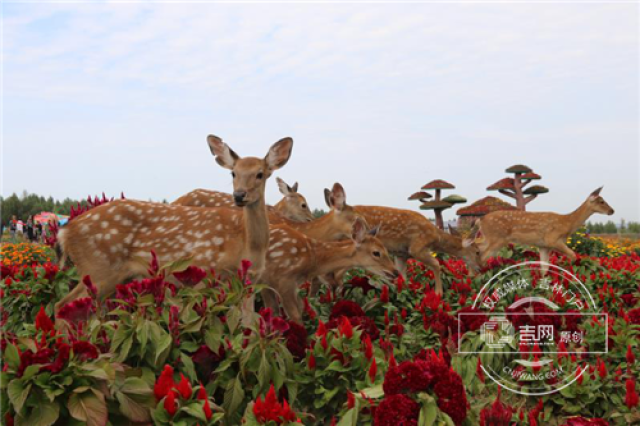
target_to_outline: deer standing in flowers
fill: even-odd
[[[439,229],[420,213],[408,210],[387,207],[373,206],[353,206],[352,208],[355,214],[365,219],[370,226],[378,226],[380,230],[377,235],[390,253],[396,256],[396,266],[404,275],[406,271],[406,262],[410,257],[422,262],[434,272],[436,286],[435,290],[437,294],[443,294],[443,286],[440,274],[440,264],[432,255],[432,251],[443,252],[464,259],[471,268],[475,269],[479,268],[479,255],[478,248],[473,244],[464,246],[462,237],[450,227],[450,234]],[[345,269],[336,274],[335,280],[330,279],[333,285],[341,285]],[[328,191],[325,196],[328,206],[333,202]]]
[[[611,215],[615,212],[600,195],[602,187],[596,190],[573,212],[565,215],[547,212],[530,212],[517,210],[509,211],[499,211],[488,214],[477,221],[472,232],[472,238],[479,234],[481,235],[481,240],[478,244],[481,251],[481,262],[485,262],[501,248],[510,243],[539,247],[540,252],[540,260],[548,262],[550,250],[555,250],[565,255],[572,261],[576,260],[576,255],[566,244],[567,238],[584,224],[587,219],[595,213]],[[473,244],[473,239],[467,239],[465,245]],[[543,265],[543,271],[546,271],[546,265]]]
[[[298,193],[298,182],[290,186],[280,178],[276,178],[279,190],[285,196],[274,206],[267,206],[270,216],[270,223],[280,223],[282,218],[298,222],[312,221],[314,217],[304,196]],[[236,208],[232,194],[222,192],[203,189],[196,189],[180,197],[170,204],[177,205],[199,207],[225,207]]]
[[[361,218],[356,218],[352,226],[351,238],[339,241],[321,241],[307,236],[302,232],[293,229],[286,225],[275,225],[271,227],[267,266],[261,277],[280,297],[285,311],[291,320],[301,323],[300,301],[297,295],[298,285],[313,278],[346,268],[360,267],[389,279],[397,277],[398,273],[382,242],[377,238],[378,228],[368,230],[365,221]],[[277,312],[277,303],[272,292],[267,291],[262,293],[266,304]]]
[[[161,262],[168,263],[191,255],[193,265],[208,268],[214,268],[221,273],[234,273],[243,259],[249,259],[253,264],[253,273],[259,276],[264,269],[266,255],[269,245],[269,223],[264,197],[266,181],[274,171],[284,166],[290,158],[293,142],[292,138],[284,138],[274,144],[264,159],[253,157],[241,158],[218,137],[210,135],[207,139],[211,151],[219,165],[232,171],[235,204],[243,209],[216,208],[208,209],[168,205],[131,200],[117,200],[95,208],[72,221],[58,233],[58,240],[62,252],[74,262],[81,277],[88,274],[96,284],[99,297],[103,298],[114,292],[117,284],[129,278],[147,274],[146,269],[137,259],[150,255],[151,249],[155,250]],[[85,286],[79,285],[56,304],[56,310],[85,293]]]

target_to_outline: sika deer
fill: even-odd
[[[298,285],[312,278],[346,268],[361,267],[373,273],[392,279],[396,277],[398,273],[383,244],[376,236],[378,232],[377,227],[369,231],[364,220],[358,217],[353,223],[351,239],[339,241],[319,241],[308,236],[285,225],[274,225],[270,231],[270,244],[266,269],[261,278],[280,296],[284,309],[291,320],[301,322],[299,299],[297,295]],[[277,307],[274,294],[266,290],[262,294],[267,305],[273,308]]]
[[[488,214],[475,223],[483,240],[479,244],[482,255],[481,262],[485,262],[502,247],[510,243],[539,247],[541,260],[547,262],[549,258],[549,251],[554,250],[566,255],[573,262],[576,258],[575,253],[566,245],[566,241],[569,236],[583,225],[588,218],[595,213],[611,215],[615,212],[600,195],[602,187],[596,190],[573,212],[565,215],[547,212],[531,212],[515,210],[511,211],[499,211]],[[465,240],[465,245],[472,244],[472,240]],[[542,267],[546,272],[546,267]]]
[[[72,221],[59,232],[58,239],[62,250],[75,264],[81,277],[89,274],[96,284],[101,299],[113,292],[117,284],[130,277],[146,274],[146,269],[136,259],[150,254],[150,250],[155,250],[161,262],[168,262],[192,255],[194,265],[206,268],[214,268],[221,273],[236,271],[242,259],[252,260],[254,273],[258,275],[264,270],[266,253],[269,246],[269,224],[264,200],[265,184],[272,172],[284,166],[290,157],[293,143],[292,138],[284,138],[273,145],[264,159],[252,157],[241,158],[218,137],[209,135],[208,141],[211,151],[219,165],[232,171],[234,191],[234,202],[243,209],[216,208],[207,209],[159,204],[132,200],[117,200],[95,208]],[[79,297],[86,291],[80,284],[56,305],[56,311],[65,304]]]
[[[410,258],[414,258],[422,262],[434,272],[436,284],[435,290],[437,294],[443,294],[443,287],[440,275],[440,263],[432,256],[431,251],[443,252],[464,259],[471,268],[475,269],[479,268],[479,253],[476,245],[463,246],[462,237],[454,231],[450,234],[439,229],[420,213],[408,210],[387,207],[373,206],[354,206],[353,210],[356,214],[365,219],[370,226],[380,226],[378,237],[390,253],[396,256],[396,266],[404,274],[406,270],[406,261]],[[340,285],[345,271],[339,271],[332,285]]]
[[[281,178],[276,178],[280,192],[284,195],[283,199],[278,202],[275,206],[267,206],[269,213],[275,214],[270,219],[271,224],[275,220],[279,221],[282,218],[298,222],[305,222],[315,219],[304,196],[297,192],[298,186],[297,181],[293,186],[289,186]],[[216,191],[201,189],[196,189],[178,198],[171,204],[176,205],[199,207],[235,207],[232,194]]]

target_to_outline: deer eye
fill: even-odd
[[[261,172],[259,172],[256,177],[258,179],[262,179],[263,177],[263,173]]]
[[[303,209],[308,207],[307,206],[307,205],[303,203],[301,206]]]
[[[377,258],[381,257],[381,253],[379,251],[375,251],[372,253],[374,257],[379,257]]]
[[[231,174],[232,178],[235,178],[236,177],[235,172],[232,171]]]

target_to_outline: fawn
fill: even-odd
[[[292,138],[284,138],[274,144],[264,159],[253,157],[241,158],[218,137],[210,135],[207,139],[211,151],[219,165],[232,171],[234,189],[233,198],[236,205],[242,209],[219,208],[207,209],[159,204],[132,200],[116,200],[93,209],[75,219],[59,231],[58,238],[61,251],[74,262],[81,276],[90,275],[97,287],[101,299],[113,293],[117,284],[129,278],[146,274],[146,269],[137,259],[150,255],[150,250],[155,249],[161,262],[168,262],[192,255],[194,265],[215,269],[222,273],[232,273],[236,271],[242,259],[252,260],[254,274],[259,275],[264,268],[266,255],[269,245],[269,225],[264,197],[266,181],[274,171],[284,166],[290,158],[293,142]],[[87,290],[80,284],[56,304],[56,311],[65,304],[79,297]]]

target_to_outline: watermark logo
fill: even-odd
[[[471,345],[466,343],[459,329],[458,349],[460,354],[480,354],[485,375],[502,387],[517,393],[529,395],[543,395],[557,392],[577,380],[584,372],[584,367],[591,357],[608,352],[607,315],[599,312],[594,300],[582,282],[567,270],[545,262],[525,262],[508,267],[491,278],[478,294],[473,304],[474,312],[459,312],[460,325],[464,320],[464,316],[480,315],[486,318],[479,330],[480,341]]]

